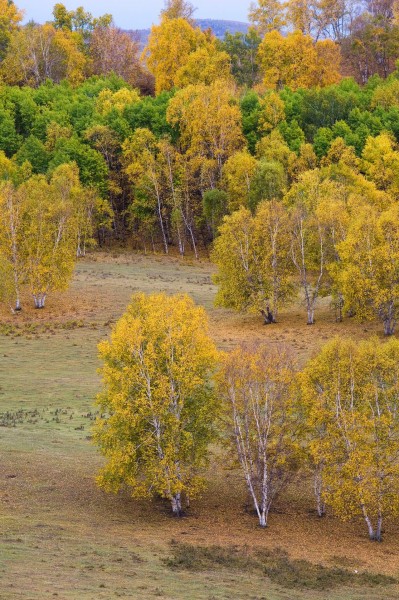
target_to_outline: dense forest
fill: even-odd
[[[301,289],[305,295],[308,323],[313,323],[317,298],[330,294],[340,320],[344,303],[346,314],[382,320],[386,335],[395,330],[399,235],[397,226],[399,113],[398,28],[395,2],[277,2],[262,0],[250,6],[248,33],[226,34],[223,41],[195,26],[192,4],[179,0],[168,1],[141,54],[136,40],[114,25],[111,14],[96,18],[82,8],[70,12],[63,4],[55,4],[51,23],[21,25],[22,13],[10,0],[1,0],[0,45],[1,49],[0,78],[1,221],[0,250],[3,294],[19,310],[19,286],[28,285],[40,309],[49,290],[65,287],[72,274],[74,261],[89,245],[119,244],[145,251],[201,255],[210,251],[219,269],[219,303],[238,309],[263,309],[268,302],[274,314]]]

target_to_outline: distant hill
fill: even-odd
[[[203,30],[211,29],[216,37],[220,39],[224,38],[226,32],[233,33],[247,33],[249,28],[249,24],[243,22],[222,20],[204,19],[197,19],[196,24]],[[150,33],[150,29],[143,29],[141,30],[127,30],[128,33],[138,40],[142,49],[147,43],[148,37]]]

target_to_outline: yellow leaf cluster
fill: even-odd
[[[267,88],[281,90],[285,85],[294,90],[301,88],[308,88],[314,86],[325,86],[339,81],[340,77],[339,71],[340,57],[339,47],[333,42],[328,40],[314,43],[313,39],[298,30],[285,36],[277,31],[272,31],[266,34],[259,47],[258,54],[258,61],[264,77],[264,84]]]

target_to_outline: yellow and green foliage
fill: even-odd
[[[233,152],[242,148],[244,144],[242,133],[241,118],[239,107],[234,101],[234,90],[222,80],[218,80],[210,85],[190,85],[176,94],[169,104],[167,114],[167,119],[170,124],[179,127],[181,145],[187,154],[191,157],[207,158],[213,161],[220,177],[222,166]]]
[[[159,495],[171,501],[174,513],[180,516],[182,509],[182,494],[193,497],[203,489],[203,480],[199,472],[207,461],[208,445],[214,435],[214,423],[218,409],[210,384],[210,378],[215,367],[216,349],[208,334],[207,318],[204,309],[196,306],[188,296],[145,295],[137,293],[113,331],[110,341],[102,342],[99,347],[103,365],[104,389],[97,400],[105,416],[96,422],[95,440],[108,461],[97,481],[107,490],[116,492],[122,485],[128,485],[134,497],[151,497]]]
[[[268,302],[276,319],[279,309],[292,299],[293,289],[290,278],[292,270],[290,258],[290,243],[288,215],[281,203],[274,201],[259,204],[255,217],[247,208],[242,207],[231,215],[226,217],[219,230],[220,234],[215,241],[212,253],[212,259],[219,268],[214,280],[219,286],[216,301],[218,305],[232,308],[236,310],[264,310]]]
[[[339,268],[336,272],[336,279],[342,291],[347,307],[355,312],[358,318],[365,320],[370,320],[376,317],[384,323],[384,334],[389,335],[393,334],[398,316],[399,297],[399,209],[396,203],[382,213],[372,206],[359,207],[356,214],[352,216],[346,237],[337,247],[340,263]]]
[[[357,344],[350,340],[336,339],[326,344],[318,356],[309,362],[300,378],[302,408],[306,410],[309,430],[309,447],[314,463],[322,466],[323,497],[336,514],[346,519],[360,515],[365,519],[371,539],[381,540],[383,520],[399,514],[399,426],[397,417],[399,405],[398,372],[399,358],[399,342],[393,339],[383,344],[375,339]]]

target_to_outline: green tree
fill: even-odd
[[[259,67],[256,60],[257,53],[261,38],[257,33],[255,29],[251,28],[246,34],[237,32],[233,34],[226,32],[222,45],[223,50],[229,54],[232,66],[232,73],[239,86],[245,86],[251,89],[259,80]]]
[[[219,226],[224,215],[226,214],[228,202],[228,196],[226,192],[215,188],[204,192],[203,197],[203,209],[204,215],[210,226],[213,238],[215,237],[217,229]]]
[[[218,409],[210,384],[210,377],[215,366],[216,349],[208,334],[207,318],[204,309],[197,307],[188,296],[145,295],[136,294],[126,312],[115,326],[110,341],[102,342],[99,347],[101,357],[104,362],[103,371],[104,389],[97,401],[105,416],[97,420],[94,438],[108,462],[98,478],[98,483],[107,490],[115,492],[127,484],[136,498],[160,495],[171,502],[173,513],[179,517],[182,513],[182,495],[193,496],[203,489],[203,481],[198,472],[207,461],[208,445],[215,435],[214,424]]]
[[[98,18],[94,18],[90,12],[84,10],[82,6],[77,7],[76,10],[68,11],[63,3],[58,3],[54,5],[53,12],[54,21],[51,24],[57,29],[74,32],[78,34],[83,44],[88,44],[91,38],[93,31],[97,28],[101,29],[110,27],[112,23],[112,14],[105,14]]]
[[[255,210],[256,206],[263,200],[281,199],[287,190],[287,178],[286,173],[282,164],[276,161],[268,161],[262,158],[258,163],[251,182],[251,187],[249,197],[249,204],[252,210]]]

